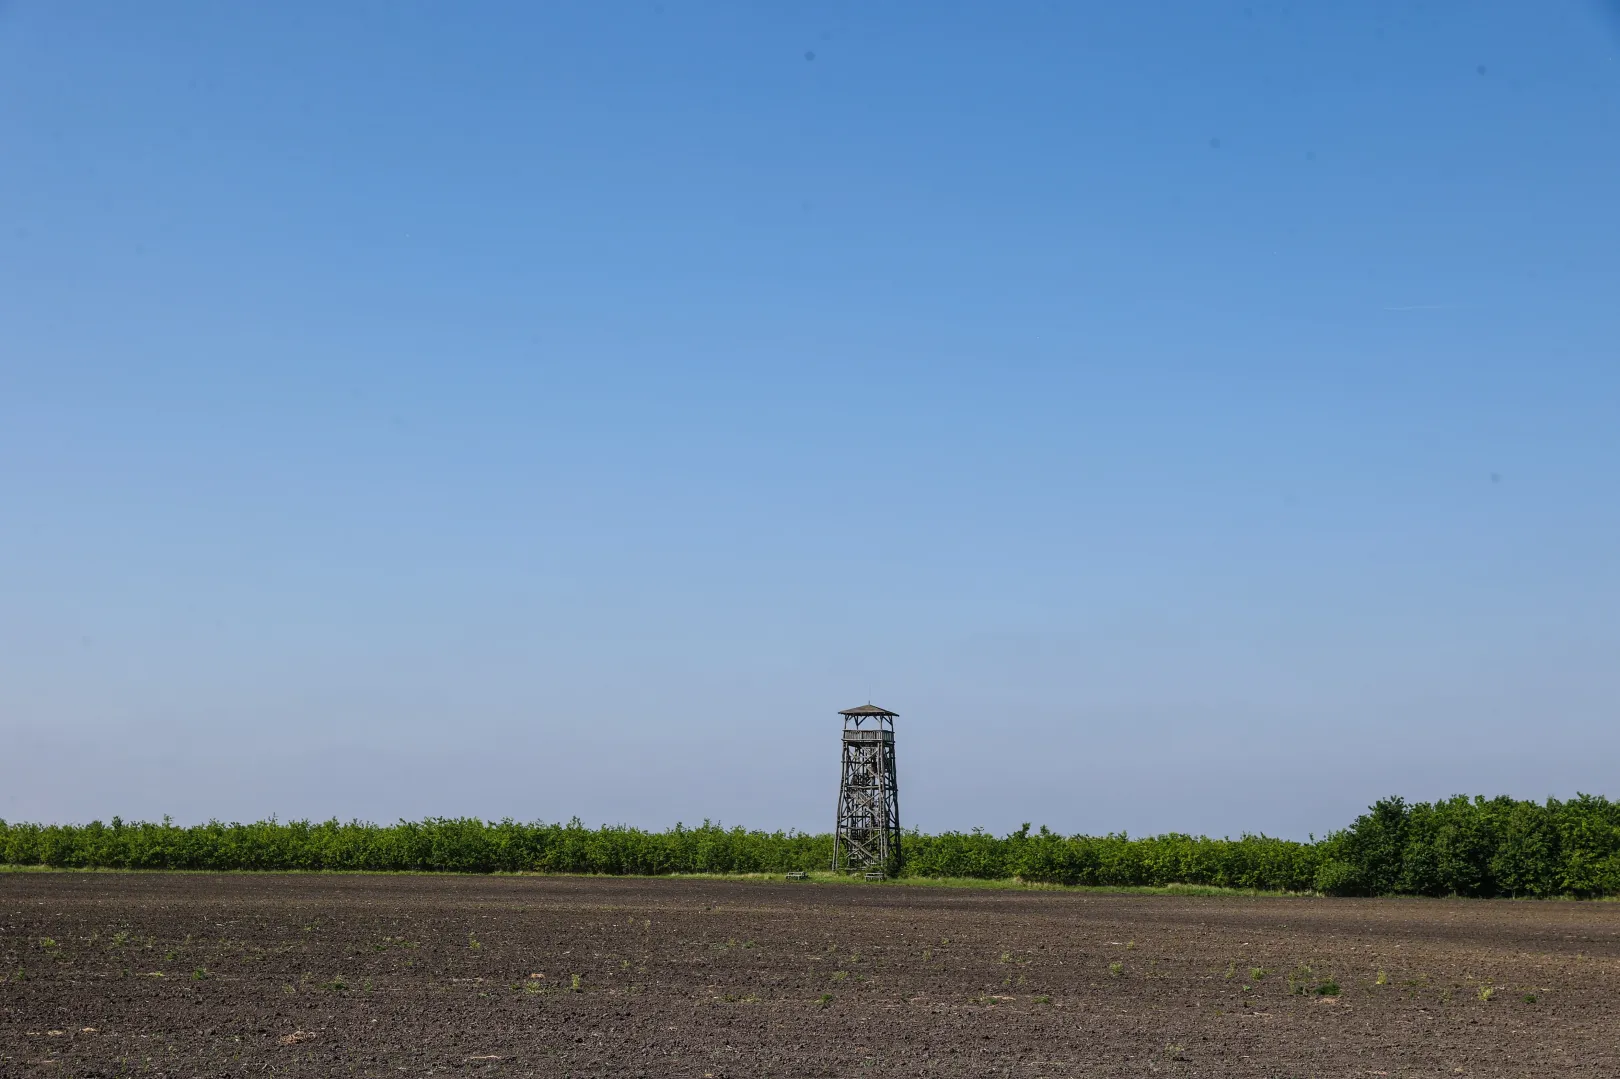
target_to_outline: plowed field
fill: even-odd
[[[1620,1076],[1620,904],[1175,897],[873,885],[504,877],[0,873],[0,1076],[418,1076],[448,1072],[514,1076],[1043,1076]]]

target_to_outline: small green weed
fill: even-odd
[[[1537,1003],[1538,999],[1537,995],[1534,993],[1526,993],[1521,998],[1524,1003],[1531,1004]]]
[[[1321,996],[1338,996],[1341,991],[1340,985],[1334,980],[1330,978],[1319,983],[1316,988],[1316,993]]]
[[[208,979],[210,975],[206,968],[200,967],[194,969],[191,976],[193,981],[200,981]]]
[[[820,1007],[825,1008],[833,1002],[834,998],[831,993],[822,993],[817,1002]]]
[[[1110,964],[1108,969],[1111,975],[1118,977],[1124,975],[1124,968],[1122,963],[1117,961]]]
[[[1494,987],[1490,986],[1483,986],[1478,991],[1478,998],[1483,1002],[1488,1002],[1494,997]]]
[[[1035,1004],[1048,1005],[1052,1004],[1052,998],[1048,995],[1038,995],[1033,998]]]

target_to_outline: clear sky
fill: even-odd
[[[931,4],[11,2],[0,6],[0,816],[16,819],[502,816],[666,826],[678,820],[828,830],[836,798],[838,709],[870,699],[897,711],[903,821],[929,830],[1044,822],[1063,831],[1325,832],[1383,795],[1620,793],[1620,16],[1596,0]]]

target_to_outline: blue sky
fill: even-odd
[[[0,818],[477,815],[827,829],[836,787],[838,709],[870,698],[898,711],[903,817],[921,828],[1323,833],[1383,794],[1613,795],[1620,695],[1620,19],[1599,3],[806,4],[54,4],[17,0],[0,8],[0,795]]]

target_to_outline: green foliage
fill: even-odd
[[[1157,886],[1187,884],[1246,889],[1306,891],[1311,889],[1319,862],[1314,845],[1250,835],[1237,839],[1214,839],[1178,834],[1133,839],[1123,834],[1065,837],[1043,827],[1033,835],[1028,825],[1002,839],[979,830],[967,833],[948,832],[935,836],[909,833],[904,841],[906,875],[992,879],[1018,878],[1032,882],[1098,886]]]
[[[1598,796],[1580,795],[1568,802],[1550,798],[1545,804],[1511,799],[1457,796],[1440,802],[1409,804],[1398,798],[1381,800],[1349,827],[1316,845],[1321,862],[1314,881],[1317,891],[1340,895],[1403,895],[1497,897],[1592,897],[1620,894],[1620,805]]]
[[[1596,896],[1620,894],[1620,804],[1582,794],[1571,801],[1534,802],[1461,796],[1432,803],[1408,803],[1396,797],[1380,800],[1348,827],[1318,842],[1303,843],[1256,835],[1217,839],[1174,833],[1150,837],[1062,835],[1027,825],[1001,838],[982,831],[905,835],[903,875],[1095,886],[1197,886],[1349,895]],[[619,826],[588,829],[576,819],[566,824],[439,818],[380,825],[356,821],[177,824],[114,820],[112,824],[46,825],[0,821],[0,864],[65,868],[220,870],[305,870],[581,873],[619,875],[778,873],[822,870],[831,860],[831,836],[725,828],[712,823],[657,832]]]
[[[766,833],[710,824],[655,833],[626,827],[585,828],[577,819],[567,824],[501,822],[441,818],[383,826],[364,822],[262,821],[250,824],[211,822],[186,828],[166,822],[71,825],[8,824],[0,820],[0,864],[80,868],[199,870],[527,872],[657,875],[673,873],[756,873],[822,869],[831,862],[831,837],[789,832]]]
[[[1331,836],[1320,845],[1326,855],[1312,881],[1319,890],[1341,895],[1379,895],[1393,892],[1401,877],[1402,859],[1410,813],[1403,799],[1396,797],[1378,801],[1347,830]]]
[[[1357,866],[1343,860],[1333,859],[1322,863],[1314,874],[1313,883],[1314,890],[1323,894],[1340,896],[1365,894],[1366,890]]]

